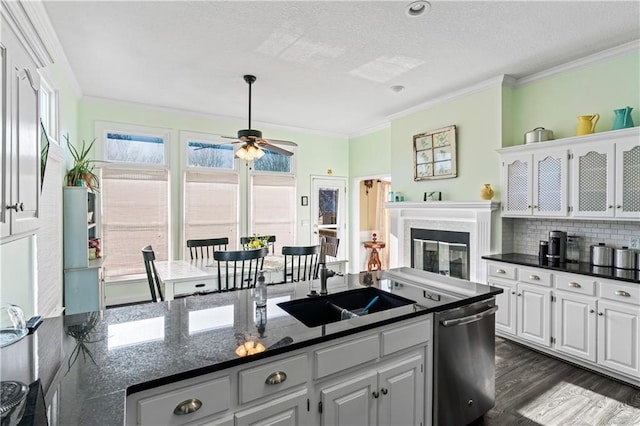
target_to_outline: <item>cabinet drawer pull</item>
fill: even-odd
[[[599,316],[603,316],[604,315],[603,312],[599,312],[598,314]]]
[[[631,297],[631,296],[628,292],[620,290],[618,290],[617,292],[616,290],[616,295],[626,297]]]
[[[570,287],[577,288],[581,288],[581,285],[575,282],[571,282],[567,285]]]
[[[386,388],[381,388],[381,392],[383,395],[387,395],[388,391]]]
[[[281,371],[277,371],[270,374],[265,381],[265,383],[269,385],[273,385],[278,384],[284,382],[287,378],[287,376],[285,372]]]
[[[205,284],[203,283],[199,283],[201,284],[196,284],[195,286],[196,288],[200,288],[205,287]]]
[[[379,393],[375,391],[373,391],[372,394],[373,397],[377,399],[379,397]]]
[[[496,273],[503,274],[507,273],[506,272],[506,271],[502,269],[498,269],[497,268]]]
[[[198,399],[188,399],[178,404],[175,408],[173,412],[176,415],[184,415],[192,413],[198,411],[202,406],[202,402]]]
[[[540,277],[536,275],[533,275],[533,274],[529,276],[529,279],[534,280],[540,280]]]

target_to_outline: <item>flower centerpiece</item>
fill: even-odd
[[[247,249],[257,249],[261,248],[268,247],[268,236],[258,236],[255,233],[247,244]]]

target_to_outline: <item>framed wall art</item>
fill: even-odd
[[[456,129],[455,124],[447,127],[442,128],[429,132],[414,135],[413,140],[414,162],[414,181],[450,178],[457,177],[456,157]]]

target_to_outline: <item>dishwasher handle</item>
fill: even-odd
[[[498,305],[484,311],[469,316],[447,320],[441,321],[441,326],[448,327],[467,324],[478,321],[493,314],[498,310]]]

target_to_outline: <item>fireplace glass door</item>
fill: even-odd
[[[412,267],[419,269],[444,275],[469,280],[469,263],[468,242],[458,242],[446,241],[446,232],[439,231],[439,239],[424,239],[420,236],[414,234],[412,239],[413,243],[412,250]],[[449,238],[455,240],[459,240],[459,238]]]

